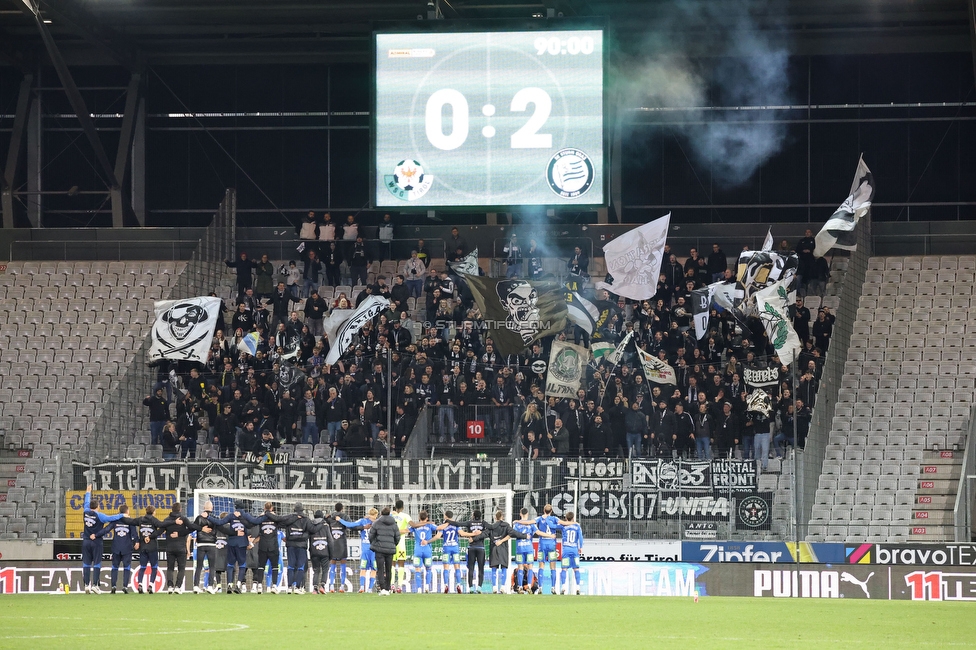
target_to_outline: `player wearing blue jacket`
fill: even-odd
[[[551,583],[551,594],[556,594],[557,571],[556,565],[560,558],[556,543],[558,535],[554,534],[550,537],[544,537],[539,541],[538,556],[538,577],[540,594],[542,589],[545,575],[545,564],[549,563]],[[535,520],[538,530],[544,533],[556,533],[558,528],[558,518],[553,515],[553,510],[551,504],[545,504],[542,515]]]
[[[138,546],[137,529],[138,519],[123,516],[111,525],[113,535],[111,549],[112,562],[111,579],[111,593],[116,593],[116,589],[119,567],[123,566],[123,593],[129,594],[129,587],[131,576],[131,568],[133,552]],[[120,515],[128,515],[128,505],[122,505],[119,510]]]
[[[124,514],[106,515],[100,511],[98,501],[92,502],[92,485],[88,484],[84,499],[82,556],[83,570],[83,579],[86,593],[100,594],[100,575],[103,552],[103,537],[113,529],[108,524],[122,518]]]
[[[339,521],[344,524],[351,523],[350,529],[360,533],[361,554],[359,580],[359,593],[372,592],[376,571],[376,559],[375,554],[372,550],[369,538],[369,530],[380,514],[376,508],[371,508],[364,517],[354,522]]]
[[[581,528],[578,523],[574,523],[574,513],[568,512],[565,516],[565,520],[560,520],[559,524],[562,529],[562,549],[563,553],[561,577],[563,595],[569,593],[570,587],[567,581],[567,569],[572,568],[574,573],[575,583],[575,594],[580,596],[580,587],[579,554],[583,547],[584,540]]]
[[[432,564],[433,560],[431,543],[437,532],[437,528],[429,520],[429,513],[423,509],[419,514],[419,522],[410,521],[410,527],[413,532],[415,543],[414,542],[415,589],[417,593],[421,592],[428,593],[432,590],[433,577]]]

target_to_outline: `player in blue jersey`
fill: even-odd
[[[130,592],[129,586],[131,575],[132,555],[137,545],[137,529],[138,519],[128,518],[128,505],[122,505],[119,509],[119,513],[123,516],[111,525],[113,535],[111,549],[112,562],[111,579],[111,594],[116,593],[116,586],[118,577],[119,567],[123,566],[123,592],[127,594]]]
[[[518,540],[516,547],[516,588],[518,593],[531,593],[533,581],[532,565],[535,560],[535,551],[532,540],[534,535],[545,539],[555,539],[556,534],[540,531],[535,520],[528,519],[528,508],[522,508],[520,512],[522,519],[513,523],[513,529],[526,536]]]
[[[410,528],[413,532],[414,538],[414,568],[415,588],[417,593],[422,591],[427,594],[431,591],[433,580],[432,561],[433,563],[432,547],[431,543],[437,532],[437,527],[429,521],[429,513],[423,509],[419,514],[419,522],[410,521]],[[426,573],[426,585],[424,580]]]
[[[364,593],[372,590],[376,571],[376,559],[369,540],[369,530],[380,514],[376,508],[371,508],[365,517],[353,522],[349,522],[339,519],[340,523],[360,533],[361,556],[360,561],[359,584],[359,593]]]
[[[538,571],[539,593],[542,593],[545,570],[545,564],[549,563],[551,583],[551,594],[556,594],[557,571],[556,566],[560,558],[556,542],[558,535],[555,534],[551,537],[545,536],[540,540],[538,550]],[[549,533],[556,533],[559,526],[558,519],[553,513],[551,504],[545,504],[543,511],[543,515],[536,518],[535,522],[539,531]]]
[[[100,580],[101,564],[103,553],[103,537],[113,529],[106,524],[117,521],[123,517],[123,512],[115,515],[107,515],[99,511],[100,506],[97,500],[92,504],[92,485],[89,484],[84,498],[82,551],[83,573],[83,579],[86,593],[100,594]]]
[[[569,593],[569,584],[567,580],[567,569],[573,568],[575,583],[575,594],[580,595],[580,584],[579,555],[584,543],[582,531],[578,523],[574,523],[574,513],[568,512],[565,516],[565,520],[560,520],[559,524],[562,530],[562,569],[561,573],[562,593],[565,594]]]
[[[456,593],[462,593],[462,582],[460,539],[457,526],[451,523],[454,513],[449,510],[444,513],[444,523],[438,526],[438,531],[433,540],[443,539],[442,549],[443,555],[442,560],[444,589],[444,593],[449,593],[450,585],[447,573],[453,565],[455,588]]]

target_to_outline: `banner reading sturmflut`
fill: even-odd
[[[216,317],[221,305],[221,299],[214,297],[197,297],[187,299],[158,301],[154,302],[155,320],[151,333],[152,339],[148,360],[153,361],[161,359],[206,362],[207,356],[215,330]]]
[[[662,217],[628,232],[604,246],[607,270],[611,278],[611,282],[597,282],[596,288],[605,289],[617,295],[636,300],[647,300],[656,295],[664,247],[670,223],[670,213]]]
[[[500,279],[466,275],[466,279],[497,351],[502,355],[517,354],[536,341],[548,335],[554,335],[566,328],[568,321],[564,287],[556,283],[531,281],[519,279]]]
[[[574,398],[580,386],[586,364],[589,360],[589,351],[583,347],[555,340],[552,345],[546,383],[545,393],[547,397],[554,397],[561,398],[565,397]]]
[[[380,296],[372,295],[365,299],[350,317],[338,327],[335,339],[330,341],[331,347],[325,361],[327,365],[335,364],[340,357],[349,347],[364,325],[391,305],[389,300]]]

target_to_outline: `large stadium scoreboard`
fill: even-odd
[[[604,157],[604,42],[602,29],[468,32],[374,33],[375,81],[373,160],[373,205],[384,208],[603,205],[606,200]]]

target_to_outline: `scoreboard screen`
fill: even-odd
[[[374,34],[375,88],[373,143],[374,203],[378,208],[605,205],[603,31],[598,29],[572,30]]]

